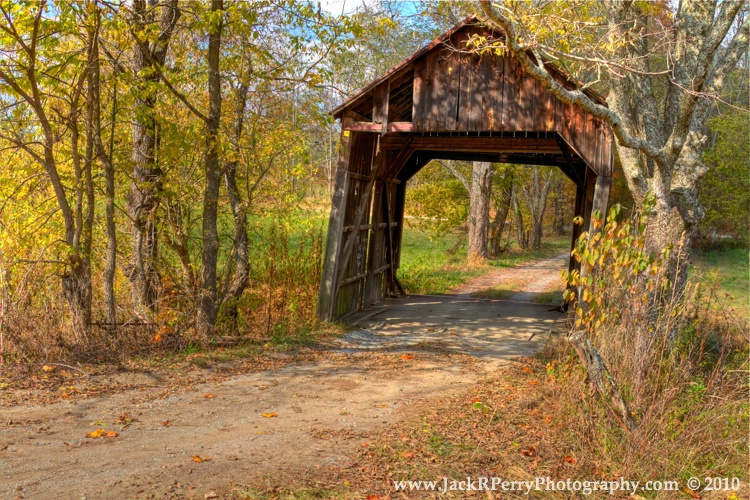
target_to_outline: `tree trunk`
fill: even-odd
[[[540,248],[541,244],[543,228],[543,218],[549,194],[554,178],[552,169],[547,168],[543,181],[540,175],[540,167],[532,167],[532,173],[530,186],[520,186],[523,193],[532,218],[532,227],[529,245],[531,249],[536,250]]]
[[[155,266],[158,253],[157,209],[159,205],[163,174],[156,161],[157,126],[155,120],[155,107],[157,96],[154,86],[160,80],[158,75],[152,68],[153,64],[161,68],[165,61],[169,42],[180,14],[177,0],[170,0],[161,8],[160,33],[157,41],[152,43],[137,40],[133,49],[132,68],[136,76],[132,136],[133,141],[131,159],[133,163],[132,182],[127,202],[127,211],[131,221],[131,261],[125,271],[131,282],[134,309],[139,316],[156,311],[158,296],[159,277]],[[139,36],[154,21],[155,9],[143,0],[134,0],[132,7],[131,27]]]
[[[521,249],[528,249],[528,234],[525,230],[523,215],[518,198],[517,191],[512,192],[512,202],[514,211],[515,219],[517,243]]]
[[[90,259],[76,252],[69,257],[68,268],[61,278],[62,292],[71,314],[71,320],[77,343],[82,343],[87,340],[91,322],[91,284]]]
[[[104,291],[108,323],[112,332],[116,331],[116,301],[114,283],[116,269],[117,247],[117,234],[115,220],[115,179],[114,166],[111,161],[113,146],[114,129],[117,106],[116,89],[116,84],[113,92],[112,115],[112,137],[110,144],[109,154],[105,153],[100,136],[98,143],[99,158],[104,168],[105,180],[105,211],[107,239],[106,259],[104,273]]]
[[[92,163],[94,152],[91,123],[91,108],[86,108],[85,147],[84,157],[81,158],[79,148],[79,119],[78,112],[81,86],[74,92],[69,120],[69,129],[71,133],[71,156],[76,179],[76,228],[74,232],[69,258],[69,268],[62,277],[63,294],[71,310],[73,326],[79,343],[86,342],[90,331],[92,305],[91,256],[95,200],[92,173]]]
[[[238,314],[237,301],[242,295],[246,287],[250,272],[248,256],[249,252],[249,243],[247,231],[247,204],[243,203],[236,179],[236,172],[238,164],[239,144],[242,133],[247,100],[248,84],[242,83],[237,90],[237,100],[233,128],[230,141],[235,154],[233,159],[225,164],[224,176],[234,221],[234,249],[233,270],[226,284],[226,290],[222,298],[224,312],[234,327],[236,327]]]
[[[565,190],[564,182],[558,175],[555,185],[553,197],[553,210],[554,214],[553,223],[553,231],[557,236],[561,236],[565,235],[565,210],[564,206]]]
[[[209,29],[208,56],[208,84],[209,111],[206,123],[206,145],[205,168],[206,182],[203,205],[201,289],[200,302],[196,322],[197,333],[204,338],[213,337],[218,308],[217,291],[217,260],[219,245],[217,227],[218,199],[222,172],[219,163],[219,134],[221,111],[220,50],[222,23],[220,18],[217,24],[211,23]],[[211,12],[220,15],[223,10],[223,0],[211,0]]]
[[[468,223],[468,261],[486,259],[488,255],[489,214],[492,179],[492,164],[488,162],[473,162],[472,181],[470,193],[470,211]]]
[[[488,245],[488,252],[490,257],[497,257],[503,251],[502,244],[502,236],[505,228],[508,215],[511,208],[514,186],[512,178],[508,188],[503,190],[501,201],[498,204],[495,217],[490,227],[490,233]]]
[[[95,5],[96,13],[93,26],[88,27],[89,41],[87,103],[88,114],[87,129],[87,138],[96,158],[103,167],[105,179],[105,213],[107,237],[107,249],[103,280],[106,318],[110,331],[114,331],[116,327],[116,305],[114,287],[114,278],[116,267],[116,235],[114,203],[115,190],[114,183],[114,168],[111,161],[111,154],[105,152],[101,137],[101,124],[100,105],[101,101],[100,88],[99,33],[99,7]],[[116,83],[113,93],[112,126],[114,127],[116,115]]]

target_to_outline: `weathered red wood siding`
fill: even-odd
[[[471,54],[466,43],[472,34],[487,35],[475,27],[467,27],[451,36],[450,42],[436,48],[413,61],[414,72],[412,120],[418,132],[471,132],[478,131],[523,132],[557,131],[571,148],[597,173],[604,173],[610,162],[611,130],[591,114],[584,112],[579,106],[563,103],[544,90],[541,84],[525,72],[514,57],[493,53]],[[573,87],[560,73],[553,72],[563,84]]]

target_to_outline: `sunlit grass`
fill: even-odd
[[[407,226],[403,233],[401,264],[398,277],[408,293],[419,294],[443,294],[473,278],[489,272],[498,267],[511,267],[534,259],[551,257],[567,251],[570,244],[569,237],[550,238],[543,242],[541,249],[534,251],[521,249],[513,245],[509,249],[496,259],[487,260],[484,265],[467,266],[467,253],[466,234],[451,233],[433,238],[429,233]]]
[[[718,285],[719,302],[723,305],[732,309],[747,321],[750,316],[750,268],[748,260],[750,256],[750,251],[746,248],[729,248],[724,249],[701,251],[696,251],[691,255],[692,271],[701,273],[707,282],[715,281]]]

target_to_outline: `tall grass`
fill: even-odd
[[[192,333],[197,291],[196,285],[172,273],[162,276],[162,291],[157,314],[147,318],[135,317],[130,310],[127,279],[118,272],[117,290],[120,317],[125,319],[114,331],[107,325],[94,323],[85,338],[73,336],[66,305],[59,292],[59,283],[54,268],[42,264],[16,267],[17,275],[4,269],[0,275],[4,281],[0,285],[0,355],[4,361],[28,363],[63,361],[99,362],[120,360],[152,353],[177,352],[189,345],[215,342],[216,339],[199,339]],[[310,219],[292,218],[281,223],[277,220],[265,220],[256,225],[250,250],[251,278],[244,294],[238,302],[238,317],[230,319],[220,312],[217,324],[217,338],[232,336],[237,340],[285,342],[298,342],[310,337],[309,333],[317,323],[315,312],[319,285],[322,251],[322,225]],[[94,272],[94,294],[101,290],[100,273]],[[94,317],[101,317],[102,313],[95,308]]]
[[[251,260],[253,264],[251,282],[239,308],[242,321],[241,335],[253,338],[278,340],[299,338],[307,333],[317,324],[316,313],[322,260],[323,226],[291,228],[285,225],[272,225],[264,231],[262,237],[255,240]]]
[[[576,318],[572,330],[584,333],[604,360],[624,401],[633,415],[635,429],[628,430],[606,396],[582,393],[577,360],[567,343],[558,344],[549,372],[563,381],[562,402],[571,434],[583,437],[579,441],[582,453],[619,474],[642,479],[682,479],[711,476],[738,477],[747,482],[747,431],[749,410],[747,381],[748,331],[730,318],[717,314],[715,289],[697,280],[684,280],[687,267],[675,261],[686,258],[680,244],[671,245],[656,254],[645,249],[646,219],[637,214],[630,220],[618,221],[616,207],[610,214],[602,230],[593,235],[583,234],[577,245],[576,254],[587,274],[570,273],[566,276],[570,284],[579,288],[580,297],[569,291],[567,299],[576,301]]]

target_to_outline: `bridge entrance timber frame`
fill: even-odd
[[[574,213],[590,223],[594,209],[606,213],[614,160],[612,131],[607,124],[577,106],[559,101],[523,70],[520,64],[509,54],[474,54],[466,43],[476,36],[501,40],[504,35],[485,26],[476,16],[469,17],[380,77],[330,113],[341,121],[341,135],[319,296],[318,315],[321,320],[340,320],[349,314],[375,304],[393,292],[404,294],[396,275],[400,263],[407,181],[433,159],[557,166],[577,186]],[[556,80],[571,90],[580,86],[550,63],[545,66]],[[604,98],[584,89],[587,96],[604,105]],[[581,233],[581,225],[574,225],[571,246]],[[580,268],[571,257],[569,269]]]

